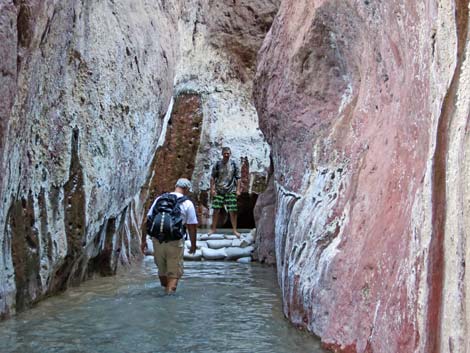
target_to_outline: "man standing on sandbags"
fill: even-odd
[[[220,211],[225,206],[230,217],[233,233],[239,238],[240,234],[237,230],[237,198],[240,194],[240,177],[240,170],[235,161],[229,157],[232,155],[229,147],[222,147],[222,159],[216,162],[212,169],[210,184],[210,191],[212,199],[212,203],[213,215],[211,229],[208,234],[215,234]]]
[[[184,242],[186,235],[186,227],[190,237],[191,247],[188,253],[193,254],[196,250],[196,238],[198,222],[193,202],[186,196],[189,192],[191,188],[191,183],[188,179],[180,178],[176,183],[174,192],[161,194],[153,203],[147,215],[147,234],[151,235],[154,251],[154,260],[158,268],[158,273],[161,285],[165,288],[165,293],[170,294],[176,291],[177,285],[179,280],[183,274],[183,266]],[[146,234],[143,234],[141,248],[144,253],[147,246],[146,241]]]

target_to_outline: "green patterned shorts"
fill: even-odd
[[[230,193],[221,195],[218,194],[213,197],[212,206],[213,209],[222,209],[225,205],[228,212],[237,212],[237,197],[235,193]]]

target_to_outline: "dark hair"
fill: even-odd
[[[228,147],[223,147],[222,149],[222,153],[226,152],[230,152],[231,154],[231,149]]]

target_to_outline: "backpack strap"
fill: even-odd
[[[236,179],[236,175],[238,174],[238,167],[234,160],[232,158],[231,160],[232,165],[234,172],[234,176]]]
[[[220,162],[220,160],[218,160],[215,165],[216,177],[217,178],[219,178]]]
[[[174,213],[182,203],[188,200],[190,200],[187,196],[183,196],[178,198],[177,197],[173,210]],[[181,212],[181,208],[177,211]]]
[[[216,172],[216,176],[217,178],[219,177],[219,173],[220,165],[222,162],[223,161],[219,160],[216,163],[215,168]],[[236,162],[232,159],[230,159],[231,164],[235,172],[235,174],[238,168]]]
[[[182,197],[177,198],[174,209],[175,210],[184,202],[191,199],[187,198],[189,197],[183,195]],[[187,239],[186,223],[182,225],[183,234],[184,234],[182,239],[185,240]],[[179,212],[181,212],[181,209],[179,209]]]
[[[187,196],[184,196],[177,198],[176,202],[178,205],[189,199]]]

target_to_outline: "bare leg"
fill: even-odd
[[[171,294],[175,292],[177,287],[178,282],[178,278],[168,278],[167,286],[165,291],[166,291],[167,294]]]
[[[237,212],[229,212],[230,216],[230,218],[232,226],[233,233],[238,237],[240,237],[240,233],[237,230]]]
[[[210,235],[215,233],[216,231],[217,224],[219,216],[220,210],[221,209],[214,209],[213,211],[213,215],[211,229],[208,233]]]
[[[168,280],[167,276],[159,276],[161,286],[166,288],[167,286]]]

